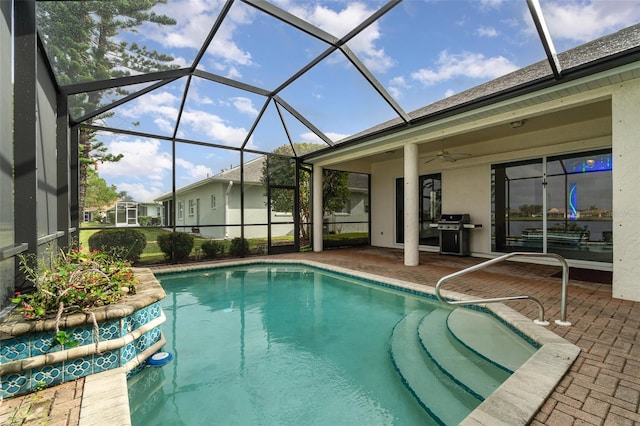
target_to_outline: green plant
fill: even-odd
[[[194,238],[192,235],[182,232],[166,232],[158,235],[157,238],[157,242],[166,259],[178,261],[187,259],[193,248],[194,244]],[[175,252],[174,249],[174,241],[175,243]]]
[[[232,240],[229,249],[229,253],[233,256],[238,257],[242,257],[246,256],[249,252],[249,244],[247,240],[243,238],[237,237]]]
[[[138,222],[140,226],[151,226],[152,222],[152,220],[151,216],[138,216]]]
[[[207,240],[202,243],[201,248],[206,257],[210,258],[214,258],[224,254],[224,245],[222,242],[213,240]]]
[[[65,331],[58,331],[55,335],[53,339],[53,346],[58,345],[69,348],[77,347],[79,343],[76,339],[74,339],[72,334]]]
[[[127,294],[133,294],[137,283],[129,262],[120,258],[95,250],[87,253],[77,249],[72,249],[67,252],[60,250],[54,250],[51,245],[46,253],[39,257],[34,255],[20,256],[20,270],[25,274],[25,278],[33,284],[33,290],[25,293],[17,292],[12,302],[18,305],[18,309],[26,319],[39,319],[55,314],[58,321],[61,314],[79,311],[85,311],[89,308],[117,303]]]
[[[112,254],[132,262],[137,262],[146,246],[146,239],[144,233],[135,229],[106,229],[95,233],[89,237],[88,242],[90,251],[96,250]]]

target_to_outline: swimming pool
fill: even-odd
[[[220,424],[319,424],[360,424],[393,425],[456,424],[482,402],[483,396],[509,376],[480,353],[473,362],[460,358],[460,354],[438,354],[444,344],[430,344],[444,338],[455,341],[436,330],[461,328],[449,310],[423,296],[311,267],[287,264],[249,264],[239,266],[157,275],[168,295],[162,304],[167,320],[162,329],[168,342],[164,349],[174,354],[174,360],[162,368],[147,368],[130,380],[129,389],[133,425]],[[458,383],[451,378],[451,365],[485,365],[494,377],[491,383]],[[459,400],[431,404],[423,394],[433,388],[425,382],[432,377],[450,383],[436,397],[446,393],[457,395]],[[454,375],[480,374],[467,371],[456,371]],[[445,327],[429,327],[429,320]],[[473,323],[482,322],[473,316]]]

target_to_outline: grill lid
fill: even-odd
[[[465,224],[470,223],[470,214],[442,214],[438,223],[443,224]]]

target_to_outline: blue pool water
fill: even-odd
[[[396,326],[412,312],[428,313],[441,307],[437,302],[418,296],[313,268],[291,265],[249,265],[193,272],[157,275],[168,296],[161,302],[168,321],[162,326],[167,343],[163,350],[173,354],[175,358],[162,368],[147,367],[128,382],[133,426],[152,425],[421,425],[438,424],[407,387],[390,355],[390,338]],[[480,401],[467,402],[468,412],[459,414],[463,419]]]

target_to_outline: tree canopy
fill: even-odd
[[[174,58],[127,40],[123,33],[134,32],[146,22],[162,25],[175,25],[176,21],[172,18],[164,15],[158,15],[151,10],[155,6],[168,0],[111,0],[107,1],[67,2],[38,2],[38,21],[52,65],[57,71],[58,83],[62,85],[90,81],[110,79],[140,73],[152,72],[177,67],[172,64]],[[80,135],[79,203],[82,209],[86,204],[88,167],[99,162],[111,162],[120,160],[123,155],[109,153],[103,143],[95,139],[95,132],[83,128]],[[126,95],[123,89],[109,89],[70,96],[69,109],[73,116],[78,117],[95,110],[101,106],[101,100],[115,94]],[[96,119],[90,119],[86,124],[93,124]]]
[[[90,168],[87,171],[87,190],[85,202],[87,206],[100,208],[109,206],[118,200],[118,193],[115,185],[107,185],[106,181],[102,178],[101,178],[97,172]]]

